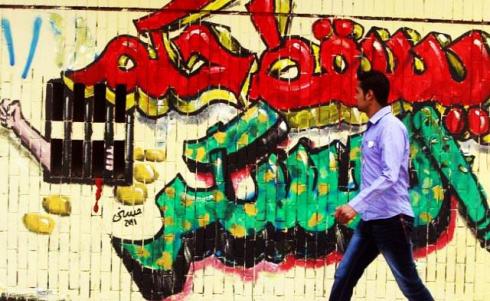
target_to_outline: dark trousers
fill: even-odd
[[[341,262],[336,270],[334,283],[330,295],[330,301],[335,301],[350,300],[355,286],[362,275],[366,267],[381,253],[384,257],[392,272],[399,287],[407,299],[417,301],[434,300],[418,275],[415,265],[412,252],[412,244],[410,239],[410,235],[413,228],[413,218],[405,215],[398,215],[392,218],[369,221],[361,221],[354,233]]]

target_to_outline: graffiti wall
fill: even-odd
[[[277,0],[68,1],[0,1],[0,170],[0,299],[80,300],[324,300],[328,297],[335,269],[359,221],[359,216],[347,225],[336,223],[334,210],[358,194],[361,181],[361,140],[369,118],[358,110],[354,98],[358,71],[378,70],[387,74],[391,87],[389,100],[393,113],[406,125],[410,140],[410,199],[416,217],[412,240],[419,273],[437,300],[489,300],[490,292],[490,208],[490,3],[485,0],[377,1]],[[382,256],[377,258],[366,271],[355,290],[355,300],[404,300]]]

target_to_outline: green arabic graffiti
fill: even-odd
[[[152,239],[139,242],[123,240],[122,248],[143,267],[161,270],[171,270],[183,243],[182,236],[217,222],[232,236],[239,239],[262,231],[270,224],[277,231],[286,231],[299,227],[307,233],[331,232],[336,224],[333,214],[336,207],[346,203],[358,193],[361,164],[360,146],[362,137],[358,135],[351,136],[346,146],[337,140],[322,148],[311,148],[307,140],[302,140],[285,155],[271,141],[284,139],[287,130],[280,115],[263,102],[259,102],[226,125],[220,124],[209,129],[206,137],[195,141],[187,141],[184,146],[184,159],[190,165],[211,171],[216,185],[207,189],[196,189],[189,187],[179,175],[158,194],[156,202],[161,211],[163,226],[161,231]],[[484,247],[490,239],[490,218],[485,194],[477,179],[471,172],[471,167],[456,142],[441,125],[439,114],[429,104],[403,113],[401,117],[409,132],[411,144],[411,168],[415,175],[410,188],[410,196],[415,215],[415,225],[420,228],[437,226],[444,202],[449,202],[449,195],[454,194],[459,201],[461,213]],[[229,194],[229,166],[242,167],[246,162],[256,163],[252,175],[256,186],[252,200],[240,201]],[[346,226],[351,230],[358,224],[358,218]]]

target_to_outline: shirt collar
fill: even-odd
[[[369,119],[368,124],[373,125],[375,124],[385,116],[391,113],[391,106],[388,105],[382,108],[378,111]]]

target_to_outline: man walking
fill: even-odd
[[[413,212],[410,204],[408,191],[409,183],[409,142],[406,128],[401,121],[391,113],[391,108],[388,104],[389,82],[383,73],[375,71],[361,73],[355,96],[359,110],[366,113],[369,118],[367,130],[364,134],[361,149],[362,157],[361,192],[347,204],[336,208],[335,217],[342,224],[349,223],[357,214],[361,214],[361,220],[335,273],[335,279],[330,296],[330,301],[350,300],[354,287],[368,265],[381,253],[385,258],[403,294],[410,300],[418,301],[433,300],[431,295],[418,276],[413,257],[410,236],[413,226]]]

